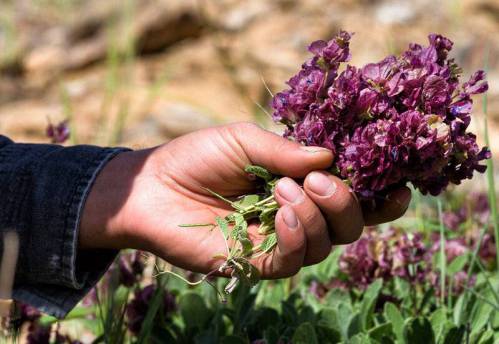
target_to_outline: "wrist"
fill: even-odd
[[[112,249],[121,249],[133,246],[133,242],[130,238],[128,228],[129,201],[133,192],[135,182],[145,165],[149,150],[139,150],[120,153],[108,162],[98,174],[87,197],[82,213],[79,230],[79,246],[83,249],[99,248]]]

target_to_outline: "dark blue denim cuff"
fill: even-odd
[[[129,150],[122,148],[104,148],[83,145],[65,148],[57,145],[15,144],[0,135],[0,231],[13,230],[19,233],[20,243],[20,251],[14,289],[14,299],[30,304],[49,314],[59,317],[65,316],[88,292],[98,281],[119,252],[111,250],[78,250],[78,229],[83,208],[90,189],[98,174],[108,161],[121,152]]]

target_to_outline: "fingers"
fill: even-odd
[[[229,127],[232,134],[243,149],[252,164],[261,165],[276,174],[284,175],[296,178],[303,177],[308,173],[315,170],[328,168],[332,164],[333,158],[332,152],[327,149],[319,147],[306,147],[265,130],[252,123],[239,123]]]
[[[375,209],[375,211],[368,211],[364,213],[364,218],[367,225],[374,225],[386,222],[392,221],[402,216],[406,211],[409,205],[411,198],[411,192],[409,188],[405,187],[402,187],[390,193],[379,209]]]
[[[326,172],[312,172],[306,178],[304,182],[304,189],[306,193],[310,198],[320,209],[325,216],[329,227],[332,244],[345,244],[350,243],[358,239],[361,235],[364,224],[363,216],[361,208],[355,197],[354,193],[350,191],[349,187],[338,178]]]
[[[286,206],[290,206],[294,211],[305,231],[306,243],[306,251],[304,259],[304,264],[309,265],[317,263],[325,259],[329,254],[331,250],[331,242],[329,236],[326,222],[318,207],[314,203],[300,187],[296,182],[286,177],[279,180],[275,190],[275,198],[279,205]]]
[[[277,238],[277,246],[271,256],[267,255],[264,257],[261,269],[262,277],[267,278],[282,278],[291,276],[296,274],[304,264],[304,258],[306,246],[306,240],[303,226],[291,206],[285,204],[278,212],[276,216],[275,223]]]

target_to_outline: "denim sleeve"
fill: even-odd
[[[119,153],[128,150],[123,148],[105,148],[83,145],[68,147],[44,144],[17,144],[0,134],[0,231],[15,230],[19,235],[20,246],[13,293],[13,298],[38,308],[42,311],[57,317],[63,317],[83,298],[102,276],[119,252],[112,250],[78,250],[78,231],[81,214],[89,191],[96,177],[105,164]]]

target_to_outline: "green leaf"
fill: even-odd
[[[183,319],[186,328],[192,328],[196,327],[200,329],[204,328],[205,324],[211,319],[212,315],[210,311],[207,307],[202,297],[196,293],[188,291],[180,297],[179,304],[180,313]]]
[[[410,318],[406,320],[404,327],[404,338],[406,343],[416,343],[435,344],[435,338],[430,321],[424,317],[418,317],[416,318]]]
[[[432,326],[434,332],[436,336],[437,342],[439,342],[440,344],[443,335],[443,331],[446,323],[447,323],[447,314],[445,309],[444,308],[440,308],[435,311],[434,311],[430,317],[430,322]]]
[[[483,332],[479,339],[478,344],[494,344],[494,331],[492,330],[486,330],[488,331]]]
[[[404,342],[404,333],[403,335],[404,327],[404,319],[398,308],[392,303],[389,302],[384,305],[384,315],[387,320],[392,324],[392,328],[397,340],[402,343]]]
[[[252,265],[247,259],[243,258],[234,258],[231,260],[237,264],[234,266],[236,275],[242,283],[249,286],[253,286],[257,284],[260,280],[260,274],[257,268]]]
[[[194,341],[189,341],[195,344],[218,344],[219,340],[219,339],[214,332],[210,329],[209,330],[205,330],[196,334],[194,338]]]
[[[154,344],[159,343],[174,343],[179,341],[175,338],[174,330],[173,332],[171,329],[158,326],[155,326],[152,331],[152,332],[148,338],[147,344],[148,343]]]
[[[263,223],[273,223],[275,218],[275,216],[278,210],[278,206],[274,206],[276,207],[266,208],[260,213],[259,218],[260,222]]]
[[[373,322],[373,318],[374,308],[375,304],[381,290],[383,283],[381,279],[378,279],[368,287],[364,294],[361,309],[361,315],[362,313],[361,322],[361,329],[366,330],[370,327]]]
[[[453,316],[455,324],[460,325],[469,319],[471,311],[476,301],[476,297],[473,295],[470,296],[469,294],[463,293],[458,298],[454,307]]]
[[[279,325],[280,319],[279,313],[275,309],[268,307],[258,307],[250,314],[250,318],[248,327],[250,332],[260,332],[267,328],[275,328]]]
[[[261,242],[260,246],[259,246],[261,250],[262,251],[267,253],[272,250],[277,243],[277,235],[274,231],[274,233],[268,234],[265,239]]]
[[[342,302],[338,304],[338,310],[337,314],[338,318],[338,322],[341,327],[340,331],[342,335],[344,341],[347,341],[349,339],[349,335],[348,331],[351,320],[353,318],[351,306],[346,302]]]
[[[469,258],[467,254],[463,254],[455,258],[447,267],[447,275],[452,277],[452,276],[458,272],[463,270],[465,266],[469,261]]]
[[[320,324],[338,331],[341,331],[341,326],[340,326],[338,317],[336,309],[329,307],[325,307],[320,311],[318,324]]]
[[[397,277],[393,280],[395,280],[395,294],[394,296],[398,299],[404,300],[409,298],[409,291],[413,288],[409,283],[409,282],[401,278]]]
[[[363,314],[358,312],[356,312],[350,320],[347,331],[348,337],[350,338],[357,334],[362,332],[362,320]]]
[[[319,343],[316,332],[313,325],[312,324],[308,322],[304,322],[296,328],[292,338],[292,343],[295,344],[319,344]]]
[[[142,324],[140,333],[137,340],[137,343],[146,343],[146,338],[150,337],[153,328],[156,315],[159,310],[164,293],[164,290],[161,288],[157,288],[151,301],[150,302],[150,306],[147,311],[146,315]]]
[[[247,237],[247,231],[248,225],[243,215],[237,212],[227,216],[230,217],[230,221],[234,222],[234,225],[231,233],[231,237],[234,239],[238,239],[238,237]]]
[[[262,198],[260,195],[256,194],[249,194],[251,195],[246,195],[240,199],[234,202],[235,203],[239,205],[240,207],[244,209],[249,207],[260,201]]]
[[[283,322],[289,325],[289,326],[297,324],[298,317],[298,313],[293,303],[288,300],[286,300],[281,302],[281,310],[282,318]]]
[[[339,331],[330,327],[319,324],[317,324],[315,328],[317,335],[318,338],[318,342],[322,344],[335,344],[341,341],[341,335]]]
[[[265,330],[264,333],[264,339],[266,343],[267,344],[278,344],[279,342],[280,335],[278,331],[275,327],[271,326]]]
[[[372,341],[367,335],[363,333],[359,333],[348,340],[347,344],[377,344],[379,343],[375,340],[373,339]]]
[[[244,256],[250,256],[252,253],[253,245],[251,241],[246,237],[241,237],[237,240],[241,243],[242,247],[242,252]]]
[[[444,331],[444,337],[443,344],[459,344],[463,343],[463,341],[465,334],[465,329],[464,325],[460,327],[456,327],[456,326],[449,322],[446,327]]]
[[[298,322],[301,323],[306,322],[315,323],[316,317],[316,315],[311,307],[307,305],[304,305],[300,310],[298,317]]]
[[[335,247],[332,252],[324,261],[320,263],[315,265],[317,273],[317,277],[321,282],[325,282],[331,279],[335,274],[338,269],[338,262],[341,255],[343,251],[340,247]]]
[[[220,340],[220,344],[247,344],[248,342],[245,338],[238,336],[234,335],[230,335],[228,336],[222,337]]]
[[[254,165],[249,165],[245,167],[245,172],[252,174],[253,174],[258,177],[264,179],[265,181],[269,181],[273,179],[274,177],[269,171],[264,168],[260,166]]]
[[[483,302],[476,302],[471,312],[470,317],[470,321],[471,335],[481,331],[487,324],[492,315],[494,310],[492,306]]]
[[[226,241],[228,239],[229,229],[229,225],[228,221],[218,216],[215,219],[216,222],[222,233]]]
[[[369,329],[368,333],[370,337],[370,338],[375,339],[379,341],[383,341],[385,338],[389,338],[393,336],[393,328],[392,323],[388,322],[379,325],[370,329]]]
[[[494,312],[494,313],[491,320],[491,325],[493,329],[499,330],[499,312]]]

